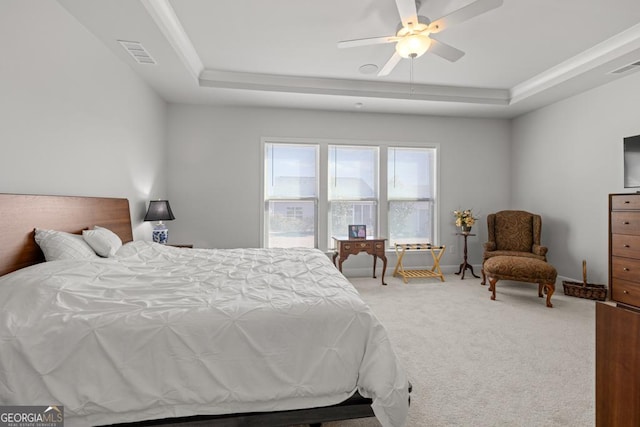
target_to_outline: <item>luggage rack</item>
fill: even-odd
[[[408,279],[419,278],[438,278],[443,282],[445,281],[444,276],[440,268],[440,259],[445,252],[446,246],[435,246],[429,243],[396,243],[395,248],[397,259],[396,266],[393,273],[394,277],[399,276],[403,278],[404,283],[408,283]],[[402,262],[403,258],[407,251],[427,251],[431,253],[433,260],[433,266],[429,269],[405,269]]]

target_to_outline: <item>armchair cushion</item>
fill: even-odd
[[[484,260],[498,256],[503,256],[518,257],[536,259],[543,261],[546,261],[546,257],[544,255],[540,255],[533,252],[508,251],[502,250],[496,250],[492,251],[485,251],[484,256]]]

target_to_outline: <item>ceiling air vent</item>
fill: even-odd
[[[143,64],[151,64],[155,65],[156,62],[141,44],[142,43],[130,41],[117,40],[125,49],[138,63]]]
[[[610,72],[612,74],[619,74],[624,73],[630,70],[640,70],[640,61],[636,61],[636,62],[626,65]]]

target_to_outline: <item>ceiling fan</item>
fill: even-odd
[[[396,42],[395,52],[379,72],[377,76],[387,76],[403,58],[418,58],[428,51],[452,62],[459,60],[465,53],[430,36],[444,30],[453,25],[463,22],[481,14],[503,5],[503,0],[477,0],[432,22],[423,16],[418,16],[419,0],[395,0],[401,20],[395,35],[342,41],[338,42],[338,48],[344,48]]]

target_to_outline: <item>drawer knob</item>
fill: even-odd
[[[626,290],[624,290],[623,292],[624,294],[628,294],[630,293]]]
[[[625,249],[626,248],[629,248],[630,246],[628,244],[624,244]]]
[[[625,200],[624,202],[625,204],[629,204],[631,202],[629,200]]]
[[[625,271],[630,271],[629,268],[625,267],[622,269]]]
[[[628,221],[624,221],[623,224],[625,225],[629,225],[629,222]]]

